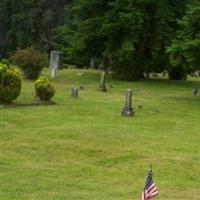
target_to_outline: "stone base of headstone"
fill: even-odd
[[[101,86],[100,84],[99,89],[99,91],[103,92],[107,92],[107,88],[105,86]]]
[[[121,116],[134,116],[134,112],[132,108],[130,109],[125,108],[123,109],[121,114],[123,115]]]

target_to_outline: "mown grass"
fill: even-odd
[[[123,200],[140,199],[141,194],[148,169],[151,164],[153,165],[154,179],[160,191],[158,199],[167,200],[198,200],[200,195],[200,96],[194,97],[192,93],[195,86],[200,86],[200,79],[191,78],[187,82],[162,80],[155,80],[136,82],[126,82],[114,81],[109,77],[107,83],[108,93],[97,92],[100,76],[98,71],[86,71],[83,76],[76,75],[79,70],[62,70],[54,82],[56,89],[56,94],[54,98],[56,105],[35,105],[34,98],[34,89],[33,82],[24,80],[21,95],[12,106],[0,107],[1,147],[1,189],[0,198],[6,200],[86,200]],[[134,96],[133,103],[136,115],[132,118],[123,118],[120,114],[124,104],[124,96],[126,88],[132,88]],[[70,88],[79,86],[84,84],[84,90],[79,92],[79,96],[77,100],[70,98]],[[142,111],[137,108],[138,104],[144,105]],[[43,73],[48,74],[48,70]]]

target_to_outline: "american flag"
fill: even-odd
[[[144,192],[143,190],[141,200],[150,200],[154,198],[154,197],[158,195],[158,190],[154,182],[153,181],[153,177],[152,168],[148,173],[147,178],[145,183]]]

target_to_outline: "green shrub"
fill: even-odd
[[[168,72],[169,74],[169,78],[172,80],[185,80],[187,79],[187,75],[188,71],[187,73],[187,68],[183,66],[179,65],[174,65],[176,66],[171,66]]]
[[[47,65],[47,56],[44,54],[42,54],[38,51],[31,47],[30,48],[22,49],[18,49],[10,58],[12,62],[20,67],[24,73],[26,78],[29,79],[37,79],[39,76],[41,72],[43,67]]]
[[[189,68],[184,54],[183,53],[181,49],[181,46],[175,44],[168,48],[167,53],[169,53],[169,57],[170,65],[168,70],[169,78],[169,79],[174,80],[185,80],[187,79],[188,69]]]
[[[36,94],[40,99],[40,100],[44,101],[48,101],[54,96],[55,92],[54,86],[51,83],[46,77],[41,77],[35,81],[35,88]]]
[[[6,64],[0,63],[0,103],[10,103],[19,96],[21,88],[21,81],[19,72],[15,69],[8,66]]]
[[[9,66],[10,66],[10,61],[7,59],[3,59],[2,58],[1,63],[6,65]]]

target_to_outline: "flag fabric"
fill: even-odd
[[[146,180],[144,189],[142,193],[142,197],[141,200],[150,200],[154,198],[154,197],[158,195],[158,190],[155,183],[153,181],[153,177],[152,168],[148,173],[147,178]]]

